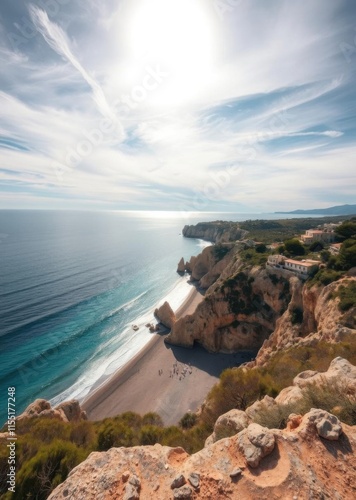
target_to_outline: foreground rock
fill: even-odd
[[[170,329],[171,329],[176,321],[176,319],[175,314],[170,305],[166,300],[163,305],[158,308],[154,311],[154,314],[159,321],[166,327]]]
[[[169,448],[160,445],[130,448],[113,448],[106,452],[95,452],[72,471],[66,481],[49,496],[51,500],[67,499],[108,500],[113,498],[122,499],[160,500],[179,499],[209,499],[213,500],[234,499],[255,500],[261,498],[300,499],[351,500],[355,499],[356,483],[355,469],[356,465],[356,428],[343,425],[333,416],[321,410],[313,410],[303,417],[294,415],[294,425],[287,430],[268,430],[253,424],[235,436],[221,440],[190,456],[181,448]]]
[[[302,372],[293,379],[293,385],[285,388],[274,398],[267,396],[247,407],[245,411],[234,409],[220,416],[215,423],[213,432],[207,439],[205,445],[207,446],[219,440],[233,435],[245,429],[250,429],[250,423],[267,422],[282,420],[292,413],[296,411],[305,413],[311,406],[309,398],[311,392],[316,390],[328,392],[328,387],[338,390],[350,401],[355,400],[356,388],[356,367],[345,359],[338,357],[331,361],[327,372],[307,371]],[[319,421],[319,436],[330,439],[334,436],[338,439],[342,428],[337,427],[337,416],[329,417],[327,413],[320,410],[312,410],[309,418]],[[333,409],[336,415],[342,415],[345,408],[340,404]],[[296,417],[295,421],[299,427],[301,417]],[[294,420],[292,419],[290,425],[291,427]],[[344,403],[348,404],[346,398]]]
[[[74,400],[64,402],[53,408],[49,402],[43,399],[37,399],[27,407],[23,413],[17,417],[17,420],[22,420],[28,418],[52,418],[60,420],[64,422],[76,422],[87,419],[86,412],[82,410],[78,401]]]

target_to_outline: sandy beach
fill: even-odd
[[[246,354],[210,354],[200,347],[189,349],[166,345],[164,341],[164,335],[155,334],[153,339],[131,360],[124,367],[120,369],[106,382],[87,396],[82,405],[86,411],[90,420],[100,420],[106,417],[111,417],[126,411],[132,411],[142,414],[152,411],[159,414],[166,425],[176,424],[179,420],[188,410],[195,411],[204,400],[209,390],[217,381],[222,370],[228,367],[235,366],[246,360]],[[193,286],[192,291],[176,312],[178,318],[188,314],[192,314],[203,297]]]

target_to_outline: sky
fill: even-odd
[[[356,2],[351,0],[143,0],[1,0],[0,8],[0,209],[54,209],[220,211],[251,213],[327,207],[356,201]]]

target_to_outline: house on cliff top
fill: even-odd
[[[304,235],[301,235],[301,242],[308,245],[314,242],[332,243],[333,242],[335,238],[334,231],[325,229],[324,230],[314,229],[310,229],[312,230],[307,230]]]
[[[317,271],[321,262],[317,260],[307,259],[300,261],[292,259],[289,259],[282,255],[269,255],[267,262],[267,266],[277,269],[284,269],[292,272],[299,277],[304,279],[308,277],[315,271]]]

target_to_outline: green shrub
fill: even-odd
[[[301,256],[305,254],[305,249],[298,239],[294,238],[287,240],[284,243],[285,248],[288,253],[295,256]]]
[[[153,445],[159,442],[162,435],[162,428],[151,425],[145,425],[141,428],[139,436],[139,443],[142,445]]]
[[[216,261],[218,261],[222,260],[225,256],[230,251],[231,247],[221,244],[217,244],[213,246],[212,251]]]
[[[356,306],[356,281],[352,281],[345,285],[340,285],[335,295],[340,298],[339,309],[343,312],[347,311],[352,308]]]
[[[319,285],[323,285],[325,286],[339,279],[343,276],[343,272],[325,268],[327,269],[321,269],[317,272],[313,278],[308,281],[309,286],[311,286],[315,284]]]
[[[188,429],[193,427],[197,422],[197,415],[194,413],[188,412],[182,417],[179,423],[180,427],[181,427],[184,429]]]
[[[43,500],[47,498],[53,489],[65,480],[71,470],[82,461],[86,458],[86,454],[81,451],[72,443],[55,440],[51,443],[43,446],[36,455],[24,464],[17,476],[17,485],[16,492],[12,498],[17,499],[30,499]]]

